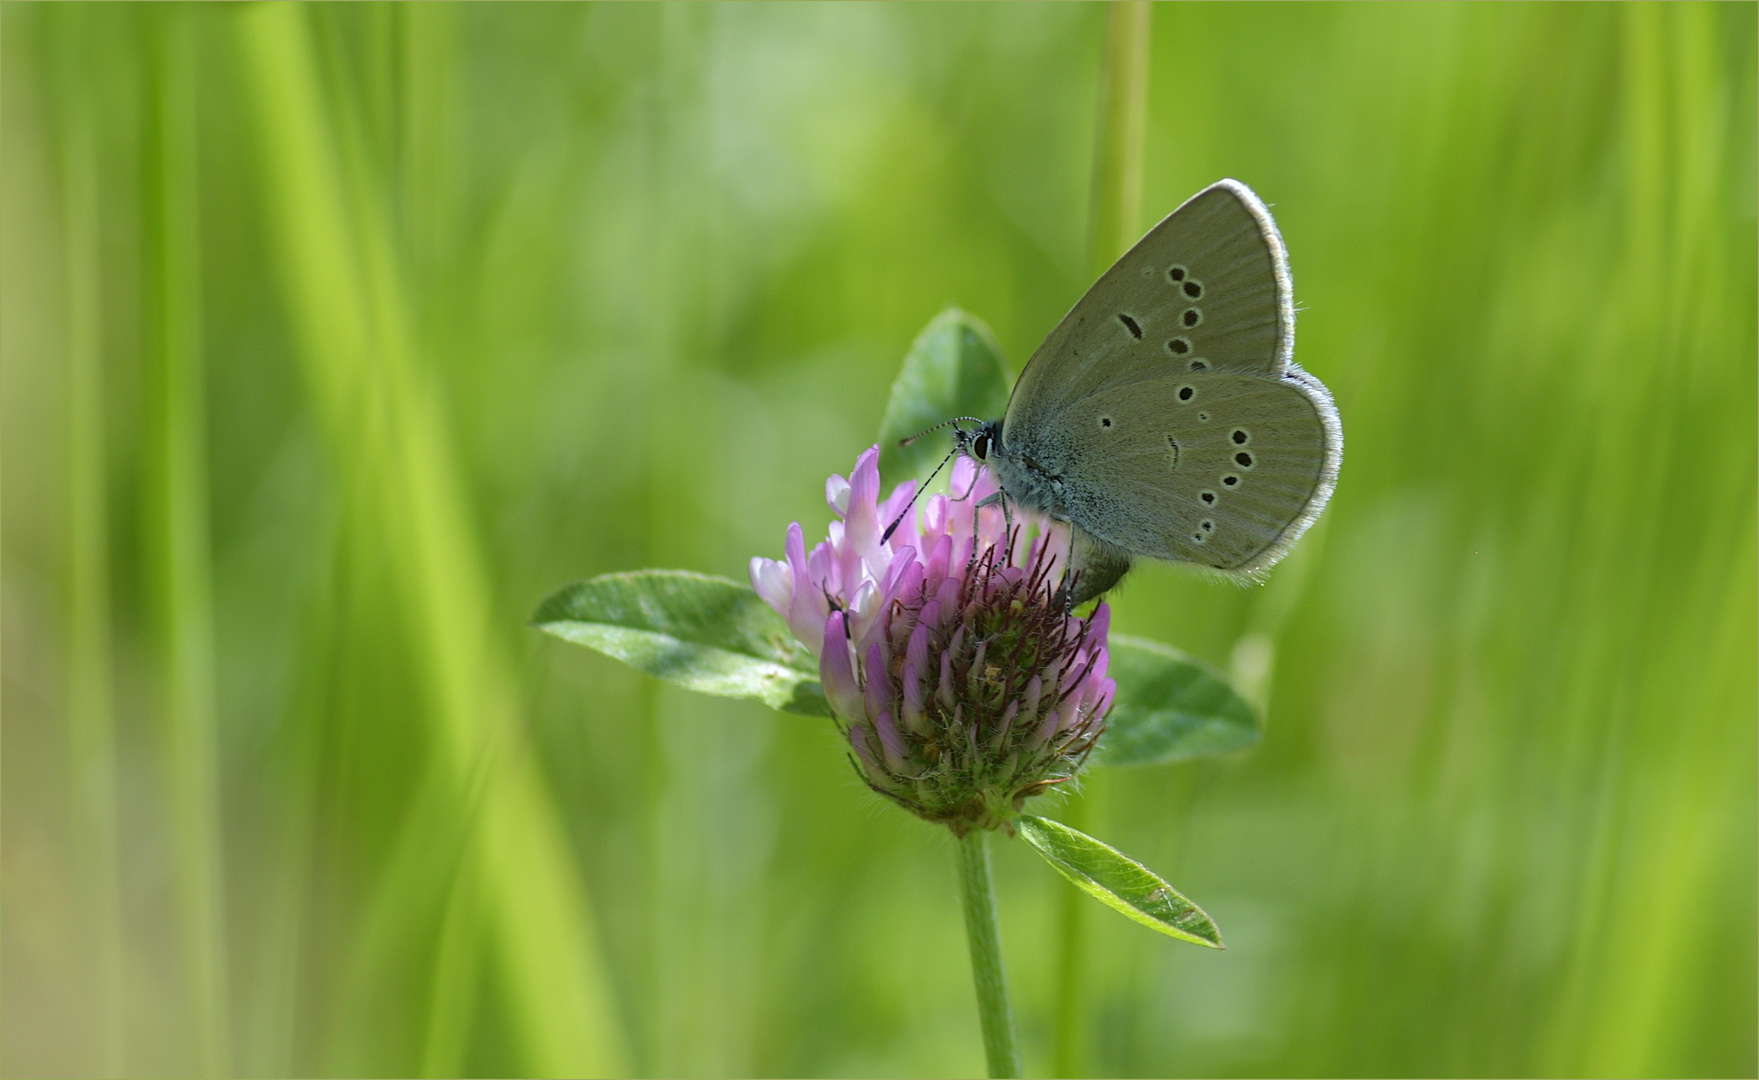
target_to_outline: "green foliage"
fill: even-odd
[[[1224,948],[1218,929],[1208,915],[1145,867],[1107,845],[1062,823],[1024,814],[1014,822],[1019,836],[1049,863],[1082,890],[1135,921],[1176,939],[1217,949]]]
[[[1117,682],[1118,692],[1105,733],[1095,751],[1094,764],[1115,765],[1157,764],[1241,750],[1254,745],[1260,738],[1260,719],[1256,711],[1214,670],[1163,644],[1114,633],[1109,639],[1110,662],[1107,673]]]
[[[949,301],[985,317],[1004,356],[1025,359],[1090,282],[1086,248],[1104,11],[1095,5],[5,5],[0,8],[0,559],[5,605],[1,1070],[9,1074],[290,1075],[978,1075],[947,857],[906,815],[873,813],[828,726],[678,689],[526,627],[555,584],[639,566],[689,566],[740,581],[750,555],[778,555],[786,521],[826,522],[821,483],[871,441],[910,341]],[[1090,1070],[1099,1075],[1754,1075],[1759,1034],[1759,795],[1759,468],[1754,6],[1684,5],[1153,5],[1141,228],[1217,177],[1239,177],[1271,202],[1290,249],[1299,314],[1296,358],[1335,390],[1350,442],[1333,504],[1263,588],[1237,589],[1144,565],[1112,600],[1115,632],[1179,644],[1263,711],[1267,738],[1250,754],[1097,772],[1064,811],[1196,894],[1228,929],[1228,951],[1189,949],[1117,919],[1091,919],[1081,961]],[[1045,1073],[1056,965],[1029,943],[1056,938],[1063,883],[1010,843],[994,859],[1027,1072]]]
[[[535,626],[559,638],[590,647],[685,689],[718,696],[756,700],[779,710],[810,716],[831,715],[819,678],[815,658],[793,639],[784,620],[746,586],[719,578],[683,571],[649,570],[607,575],[565,587],[545,600],[531,619]]]
[[[879,433],[881,475],[893,484],[911,475],[924,476],[945,456],[950,440],[925,438],[903,447],[900,442],[955,417],[974,417],[982,421],[1002,417],[1014,379],[989,328],[979,319],[954,307],[940,312],[915,339],[894,382]]]
[[[793,639],[784,621],[746,586],[713,576],[674,570],[646,570],[611,574],[565,587],[544,600],[530,621],[549,634],[596,650],[675,685],[701,693],[757,701],[782,711],[811,716],[830,715],[812,656]],[[1092,764],[1135,765],[1169,762],[1241,750],[1258,741],[1258,715],[1218,674],[1165,645],[1119,635],[1112,638],[1110,674],[1118,684],[1116,706]]]

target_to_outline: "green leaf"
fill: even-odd
[[[1108,675],[1117,682],[1117,694],[1107,727],[1093,756],[1094,764],[1133,765],[1170,762],[1240,750],[1254,745],[1261,737],[1260,715],[1218,673],[1168,646],[1149,640],[1110,634]]]
[[[588,646],[674,684],[703,693],[760,701],[776,709],[803,715],[830,716],[813,654],[794,640],[784,620],[746,586],[722,578],[676,570],[645,570],[607,575],[565,587],[544,600],[532,618],[533,625],[564,640]]]
[[[1061,823],[1024,814],[1013,822],[1018,834],[1072,883],[1130,918],[1171,937],[1217,949],[1224,948],[1220,934],[1210,917],[1151,871],[1106,844]]]
[[[879,437],[881,473],[889,485],[911,476],[923,477],[945,454],[950,444],[947,440],[924,439],[902,449],[898,442],[958,416],[972,416],[985,420],[1003,416],[1014,378],[990,330],[981,320],[956,308],[948,308],[933,318],[913,344],[893,385]]]

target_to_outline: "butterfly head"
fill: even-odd
[[[900,447],[908,446],[919,438],[948,426],[954,428],[954,447],[928,477],[930,483],[956,454],[963,454],[981,463],[986,462],[990,454],[999,444],[1002,420],[981,421],[974,417],[962,416],[944,422],[899,442]],[[881,539],[884,543],[899,526],[915,502],[915,495],[885,530]],[[970,430],[960,426],[966,421],[978,426]],[[918,488],[918,495],[926,484]]]
[[[954,433],[956,452],[962,453],[980,463],[987,462],[991,453],[999,446],[1001,435],[1002,421],[998,419],[979,423],[977,427],[969,430],[955,426]]]

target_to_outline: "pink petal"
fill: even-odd
[[[1027,684],[1024,693],[1024,709],[1027,715],[1036,716],[1041,698],[1043,687],[1043,681],[1040,675],[1033,675]]]
[[[901,543],[918,544],[919,540],[914,521],[907,515],[901,518],[916,492],[917,483],[914,479],[897,485],[891,495],[879,506],[878,519],[881,523],[882,530],[891,526],[895,519],[900,523],[888,542],[895,547]]]
[[[879,772],[868,745],[871,730],[866,724],[856,724],[849,729],[849,739],[867,775],[872,776]]]
[[[1089,678],[1096,681],[1105,679],[1109,661],[1109,652],[1108,648],[1100,647],[1094,656],[1091,671]]]
[[[749,562],[749,575],[753,589],[762,600],[784,617],[788,615],[792,604],[793,575],[786,563],[754,556]]]
[[[887,712],[892,693],[882,648],[879,642],[874,642],[866,648],[864,671],[864,701],[868,717],[877,717],[882,713]]]
[[[939,604],[943,614],[960,611],[959,598],[961,582],[956,576],[949,576],[941,582],[934,601]]]
[[[846,517],[848,512],[851,486],[849,481],[840,475],[834,474],[826,480],[826,500],[832,510],[842,517]]]
[[[1103,679],[1099,685],[1099,689],[1091,715],[1095,718],[1102,718],[1109,714],[1115,700],[1116,682],[1110,679]]]
[[[829,609],[824,594],[822,578],[815,574],[805,551],[802,529],[797,521],[790,526],[785,544],[785,553],[794,587],[788,608],[784,613],[796,638],[817,653],[823,646],[823,621]]]
[[[921,534],[925,539],[947,535],[950,501],[945,495],[937,494],[929,497],[922,511],[922,525]]]
[[[932,543],[925,566],[925,583],[929,589],[937,592],[941,583],[946,579],[951,565],[952,541],[950,537],[943,535]]]
[[[846,527],[845,538],[847,545],[875,570],[882,570],[890,561],[881,556],[878,539],[881,528],[877,503],[879,493],[878,450],[877,445],[861,454],[851,477],[847,512],[844,517]]]
[[[913,733],[922,734],[926,729],[924,722],[924,687],[919,672],[923,670],[922,665],[907,660],[903,672],[903,706],[902,713],[905,727]]]
[[[920,617],[911,632],[905,652],[905,664],[914,666],[919,670],[926,670],[928,661],[927,648],[930,626]]]
[[[847,723],[864,716],[862,691],[852,664],[850,646],[847,638],[846,617],[843,612],[833,612],[824,624],[823,639],[826,645],[820,656],[820,676],[823,687],[834,714]]]
[[[919,612],[917,626],[933,629],[939,629],[941,621],[942,609],[938,599],[930,599],[923,606]]]
[[[876,583],[870,580],[862,581],[849,601],[848,608],[850,615],[850,634],[856,642],[866,642],[872,628],[880,613],[880,592]]]
[[[1103,645],[1107,636],[1111,619],[1111,610],[1108,604],[1102,601],[1088,619],[1088,642]]]
[[[906,764],[906,755],[903,741],[890,711],[882,711],[876,719],[875,725],[888,766],[895,772],[903,770]]]
[[[1064,712],[1064,708],[1049,710],[1031,737],[1031,744],[1036,747],[1052,737],[1060,728]]]

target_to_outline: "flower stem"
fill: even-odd
[[[991,878],[987,830],[974,829],[959,839],[958,862],[962,898],[981,1027],[991,1078],[1019,1077],[1022,1069],[1015,1041],[1014,1025],[1001,952],[997,915]]]

